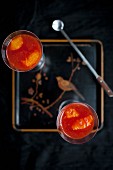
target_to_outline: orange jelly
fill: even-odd
[[[27,71],[33,69],[39,62],[42,56],[42,49],[41,44],[37,37],[31,35],[25,34],[22,34],[18,35],[13,38],[12,39],[8,45],[6,51],[7,59],[9,63],[10,66],[15,69],[21,71]]]
[[[61,111],[59,119],[60,125],[59,130],[63,133],[69,137],[73,139],[80,139],[85,137],[90,134],[93,129],[94,125],[94,117],[92,111],[88,105],[81,103],[73,103],[66,105]]]

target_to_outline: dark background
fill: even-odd
[[[21,133],[17,132],[12,129],[11,120],[11,116],[12,112],[11,107],[11,81],[12,77],[11,75],[11,71],[3,62],[1,57],[0,60],[0,128],[0,170],[47,170],[53,169],[54,170],[62,169],[69,170],[77,169],[75,170],[90,169],[94,170],[96,169],[103,170],[112,169],[113,167],[113,99],[108,97],[105,93],[105,109],[105,122],[104,129],[96,135],[94,139],[87,143],[82,145],[72,145],[62,140],[57,133]],[[19,1],[20,0],[12,2],[12,1],[7,2],[5,1],[0,4],[0,46],[7,35],[16,30],[22,29],[26,29],[31,31],[38,35],[42,39],[53,39],[64,38],[61,34],[52,30],[51,26],[53,19],[60,19],[64,21],[65,25],[65,30],[71,38],[84,38],[98,39],[102,41],[104,46],[104,68],[105,80],[113,90],[113,8],[112,1],[94,0],[41,0]]]

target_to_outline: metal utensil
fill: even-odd
[[[74,49],[82,59],[93,74],[96,78],[99,83],[103,88],[105,90],[109,97],[113,97],[113,92],[109,87],[107,84],[99,74],[98,76],[98,74],[91,65],[82,53],[78,48],[72,41],[69,37],[65,32],[63,29],[64,27],[64,23],[60,20],[54,20],[52,24],[52,28],[56,31],[60,31],[63,35],[68,41]]]

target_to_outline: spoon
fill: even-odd
[[[96,78],[99,83],[103,88],[105,90],[109,97],[113,97],[113,92],[109,87],[107,84],[99,74],[98,76],[98,74],[88,61],[82,53],[78,48],[72,41],[63,29],[64,27],[64,23],[60,20],[54,20],[52,24],[52,28],[56,31],[60,31],[63,35],[68,41],[74,49],[82,59],[93,74]]]

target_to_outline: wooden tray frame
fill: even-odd
[[[17,129],[15,125],[15,89],[14,91],[15,87],[15,71],[12,71],[12,126],[14,130],[22,132],[58,132],[58,130],[56,129]],[[99,44],[101,48],[100,47],[101,57],[100,55],[101,59],[101,76],[104,80],[104,54],[103,45],[101,41],[96,39],[73,39],[72,41],[76,43],[97,43]],[[101,88],[101,108],[100,123],[98,130],[99,131],[103,129],[104,125],[104,91],[102,87]],[[65,42],[65,43],[69,41],[62,39],[41,39],[41,42],[44,43],[50,43],[54,42],[53,43],[57,42],[61,43],[59,42]]]

